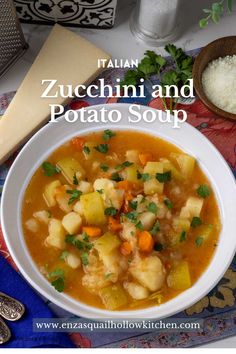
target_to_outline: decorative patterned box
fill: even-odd
[[[111,28],[114,24],[117,0],[14,0],[17,12],[21,22],[28,23],[49,24],[53,24],[56,22],[63,25],[94,28]]]

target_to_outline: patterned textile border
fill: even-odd
[[[83,335],[76,333],[71,334],[71,338],[76,345],[83,347],[140,347],[144,348],[171,347],[190,347],[236,335],[236,303],[235,299],[236,291],[236,257],[230,267],[219,283],[210,293],[197,303],[176,316],[186,318],[204,318],[204,332],[186,333],[182,332],[178,333],[164,332],[146,333],[142,334],[138,333],[108,333],[104,336],[95,333]],[[236,124],[216,116],[205,107],[197,97],[194,99],[177,105],[179,109],[184,108],[188,113],[188,122],[206,136],[215,145],[225,158],[236,177]],[[84,100],[74,99],[67,108],[78,109],[85,106],[107,103],[119,102],[124,103],[135,103],[145,105],[159,109],[163,109],[160,99],[152,99],[150,86],[147,82],[145,85],[146,99],[118,99],[114,98],[110,99],[92,99],[87,96]],[[106,70],[102,75],[105,79],[105,84],[115,84],[115,77],[123,77],[124,73],[124,69],[118,69],[114,70]],[[16,155],[15,153],[9,160],[0,167],[0,193],[10,166]],[[0,119],[14,95],[14,91],[0,96]],[[55,313],[57,315],[61,317],[75,317],[53,304],[45,300]],[[5,245],[0,229],[0,254],[2,254],[12,262],[11,258]],[[196,50],[191,54],[195,55],[198,50]],[[154,84],[158,82],[154,77]]]

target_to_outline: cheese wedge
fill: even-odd
[[[72,32],[59,25],[55,25],[52,30],[32,66],[23,81],[6,112],[0,121],[0,163],[4,161],[8,156],[49,118],[50,110],[49,104],[67,104],[69,99],[60,97],[54,98],[40,98],[46,87],[42,85],[42,80],[57,80],[57,85],[72,85],[73,88],[78,85],[87,85],[96,78],[102,69],[98,67],[98,59],[110,59],[110,56],[102,50],[97,48],[91,43]],[[51,95],[53,95],[53,89]]]

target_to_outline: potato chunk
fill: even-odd
[[[53,218],[53,219],[50,220],[49,225],[49,236],[46,238],[45,243],[48,246],[52,246],[59,249],[64,249],[66,245],[65,242],[65,231],[62,225],[61,221]]]
[[[49,223],[50,219],[50,214],[49,212],[45,210],[40,210],[42,211],[38,211],[33,214],[34,218],[35,218],[39,221],[47,225]]]
[[[56,180],[46,185],[44,191],[43,196],[46,203],[48,207],[54,207],[56,204],[55,193],[56,195],[56,189],[61,186],[61,182],[58,180]]]
[[[36,219],[32,218],[28,220],[25,223],[26,228],[30,231],[34,233],[36,233],[39,229],[39,225]]]
[[[177,290],[184,290],[190,287],[191,285],[191,280],[188,263],[186,261],[182,261],[182,262],[173,267],[170,272],[167,278],[167,283],[170,288]]]
[[[82,220],[80,215],[75,212],[70,212],[70,213],[64,216],[62,220],[62,224],[66,231],[70,234],[74,234],[78,232],[79,232],[80,229],[82,224]]]
[[[104,214],[104,204],[100,194],[97,192],[93,192],[81,196],[80,199],[84,213],[85,218],[87,223],[91,225],[102,225],[106,223],[106,218]]]
[[[138,259],[133,262],[130,267],[130,272],[135,279],[143,286],[147,288],[151,291],[155,291],[160,289],[162,286],[164,282],[165,276],[165,270],[160,259],[156,256],[150,256],[142,259]]]
[[[181,154],[171,153],[171,155],[170,156],[176,160],[179,166],[181,173],[187,178],[191,177],[192,174],[195,166],[195,158],[187,154]]]
[[[196,197],[189,197],[185,205],[181,210],[180,215],[181,218],[190,218],[196,216],[194,217],[199,217],[203,206],[204,200]]]
[[[120,246],[121,242],[119,239],[119,237],[114,234],[113,234],[109,232],[106,233],[94,242],[94,248],[98,251],[99,255],[103,253],[109,253],[113,251]]]
[[[124,285],[125,290],[126,290],[133,299],[137,300],[141,300],[147,298],[149,295],[149,291],[144,287],[136,283],[132,282],[125,282]]]
[[[73,179],[76,174],[77,179],[81,179],[85,177],[85,172],[83,168],[77,160],[71,157],[67,157],[62,159],[57,162],[57,166],[61,171],[66,180],[71,184],[73,184]]]
[[[67,265],[73,269],[76,269],[80,267],[81,266],[81,262],[80,258],[76,255],[72,253],[69,253],[65,258],[65,263],[66,261]]]

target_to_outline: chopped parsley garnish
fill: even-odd
[[[196,227],[201,225],[202,224],[202,220],[198,217],[193,217],[191,223],[191,227],[195,228]]]
[[[51,283],[52,286],[59,292],[63,292],[63,291],[65,287],[65,280],[64,282],[65,275],[63,270],[59,268],[57,269],[56,269],[50,273],[49,272],[49,277],[51,278],[55,278]]]
[[[155,243],[154,248],[154,250],[159,252],[163,250],[164,248],[164,246],[163,245],[159,243]]]
[[[151,235],[154,236],[160,231],[160,225],[159,221],[155,221],[157,222],[155,223],[150,231]]]
[[[112,173],[111,178],[111,180],[118,182],[123,180],[123,178],[118,174],[120,173],[114,172],[116,173]]]
[[[140,179],[144,182],[150,180],[151,178],[150,174],[146,173],[140,173],[138,170],[137,172],[137,179]]]
[[[116,170],[120,171],[126,167],[128,167],[132,165],[133,165],[133,163],[128,161],[123,162],[122,164],[118,165],[114,168],[116,168]]]
[[[168,172],[160,173],[156,173],[156,178],[160,183],[164,183],[170,181],[171,179],[171,171],[166,171]]]
[[[79,190],[75,189],[76,190],[66,190],[66,193],[70,194],[71,196],[68,202],[69,205],[73,203],[74,202],[79,199],[82,194],[83,193]]]
[[[144,229],[143,225],[141,221],[137,221],[139,222],[135,225],[136,228],[140,230],[144,230]]]
[[[66,240],[65,238],[66,243],[70,244],[74,246],[80,250],[88,250],[92,249],[93,245],[93,244],[89,242],[89,239],[87,235],[85,233],[82,240],[77,238],[75,235],[66,235]]]
[[[67,251],[63,251],[60,256],[60,259],[65,261],[67,257],[69,254],[69,252]]]
[[[110,272],[111,273],[106,273],[104,276],[105,279],[107,279],[114,275],[114,273]]]
[[[78,185],[79,183],[78,179],[76,175],[77,174],[74,174],[73,179],[73,183],[74,185]]]
[[[101,190],[96,190],[99,194],[103,194],[104,190],[105,189],[99,189]]]
[[[50,177],[56,174],[60,173],[60,169],[56,166],[53,165],[49,162],[44,162],[41,167],[42,167],[45,177],[46,176]]]
[[[136,210],[138,205],[138,201],[129,201],[129,203],[128,203],[130,208],[134,210]]]
[[[123,215],[132,222],[136,222],[137,221],[138,213],[135,211],[134,211],[124,214]]]
[[[115,207],[110,207],[106,208],[104,212],[105,214],[105,215],[109,216],[113,216],[117,215],[118,211]]]
[[[106,141],[110,140],[112,137],[113,137],[117,135],[112,131],[108,129],[106,130],[104,130],[103,136],[103,140]]]
[[[200,236],[196,238],[195,243],[197,247],[200,247],[202,244],[204,240],[204,238]]]
[[[147,211],[152,212],[150,213],[156,214],[158,209],[157,205],[153,202],[150,202],[147,207]]]
[[[173,204],[170,199],[166,198],[164,201],[165,206],[166,205],[169,210],[173,209]]]
[[[81,255],[81,261],[84,266],[87,266],[89,263],[88,257],[88,253],[87,252],[83,252]]]
[[[100,167],[100,169],[104,171],[105,172],[107,172],[109,168],[109,166],[105,164],[101,164]]]
[[[209,196],[210,196],[211,192],[209,187],[206,185],[200,185],[197,190],[197,193],[200,197],[205,198]]]
[[[108,152],[109,148],[108,144],[100,144],[96,146],[95,145],[94,149],[101,153],[106,154]]]
[[[180,235],[179,241],[182,242],[186,240],[186,231],[182,231]]]
[[[83,147],[83,151],[87,156],[89,154],[91,150],[90,149],[87,145],[84,145]]]

